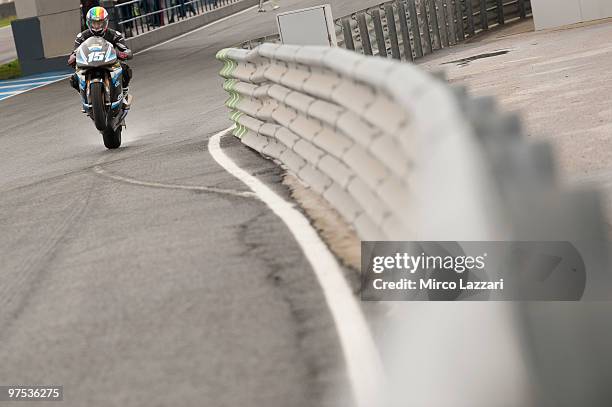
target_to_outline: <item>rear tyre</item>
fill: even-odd
[[[120,147],[121,143],[122,126],[121,125],[114,131],[111,129],[105,130],[102,132],[105,147],[109,149],[116,149]]]
[[[105,107],[104,96],[104,91],[103,84],[99,82],[95,82],[91,84],[90,97],[92,105],[92,113],[94,121],[96,128],[100,131],[105,131],[107,127],[107,112]]]

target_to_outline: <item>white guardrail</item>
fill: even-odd
[[[497,111],[493,98],[475,98],[410,64],[377,57],[368,57],[341,49],[264,44],[253,50],[224,49],[216,56],[225,63],[221,73],[230,96],[226,104],[236,125],[234,133],[245,145],[277,161],[322,196],[350,223],[362,240],[482,241],[487,240],[572,240],[583,257],[588,275],[587,294],[606,289],[607,254],[606,227],[598,193],[590,188],[568,189],[558,183],[550,145],[526,141],[517,116]],[[599,360],[606,352],[604,345],[594,344],[590,339],[599,335],[609,313],[606,303],[595,307],[583,302],[561,307],[558,303],[467,303],[448,306],[443,303],[423,303],[402,309],[393,328],[399,345],[391,360],[402,354],[407,356],[396,364],[401,367],[400,386],[415,403],[434,400],[439,405],[491,406],[503,399],[511,405],[573,405],[549,394],[579,395],[603,400],[601,382],[580,378],[588,370],[595,378],[605,375],[604,369],[587,367],[560,369],[557,362],[570,353],[575,361]],[[464,374],[467,349],[496,357],[470,357],[469,375]],[[532,379],[543,385],[542,394],[536,394]],[[438,376],[439,366],[444,366],[444,377]],[[419,349],[411,354],[404,349]]]
[[[224,89],[231,95],[227,103],[236,126],[234,133],[247,146],[279,162],[329,202],[356,231],[362,240],[460,240],[603,239],[603,219],[598,195],[588,191],[568,194],[561,190],[555,180],[551,150],[548,145],[525,142],[517,116],[499,113],[492,98],[471,98],[462,88],[454,88],[412,64],[361,55],[338,48],[306,47],[272,44],[264,44],[253,50],[223,49],[216,57],[225,63],[220,75],[225,78]]]

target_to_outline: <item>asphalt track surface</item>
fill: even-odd
[[[285,225],[261,201],[240,194],[249,190],[213,160],[207,150],[208,137],[229,126],[215,53],[222,48],[275,31],[273,14],[252,10],[138,55],[132,62],[134,104],[124,136],[124,147],[117,151],[106,151],[91,121],[80,113],[77,95],[65,81],[0,101],[0,384],[64,385],[64,406],[291,406],[350,405],[345,369],[336,330],[318,283],[302,252]],[[221,147],[243,168],[283,194],[277,167],[228,137]],[[371,5],[376,1],[331,1],[336,16]],[[282,8],[315,5],[317,1],[284,1]],[[213,187],[223,191],[211,192],[201,187]]]

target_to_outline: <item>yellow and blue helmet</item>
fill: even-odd
[[[97,36],[101,36],[105,33],[108,28],[109,21],[109,17],[108,13],[105,8],[97,6],[92,8],[88,11],[86,19],[87,25],[89,29],[93,34]]]

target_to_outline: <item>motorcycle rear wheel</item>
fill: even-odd
[[[122,131],[122,126],[119,126],[114,132],[111,128],[106,130],[102,132],[105,147],[108,149],[116,149],[120,147],[122,141],[121,137]]]
[[[91,83],[90,96],[92,107],[92,113],[94,121],[96,128],[100,131],[106,131],[107,127],[107,113],[105,105],[104,96],[104,88],[102,83],[98,82]]]

